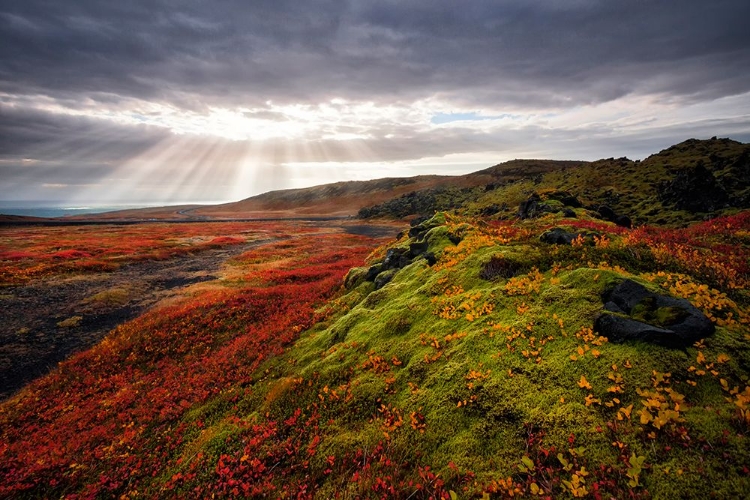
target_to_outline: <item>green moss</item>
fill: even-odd
[[[533,231],[504,245],[480,246],[447,267],[442,260],[431,268],[422,258],[395,272],[390,282],[379,290],[359,279],[336,300],[343,305],[326,323],[303,333],[299,341],[281,356],[267,360],[249,393],[235,407],[247,419],[270,418],[281,423],[298,408],[318,410],[321,441],[304,474],[318,474],[319,497],[368,495],[350,483],[351,471],[323,475],[327,457],[351,456],[358,450],[371,450],[384,443],[393,460],[409,464],[404,480],[420,481],[418,467],[428,466],[458,492],[462,486],[455,469],[473,472],[478,490],[492,481],[511,476],[519,484],[531,482],[517,467],[525,455],[537,460],[554,447],[556,451],[546,464],[554,480],[571,478],[556,458],[557,451],[592,472],[586,484],[590,486],[601,469],[620,486],[616,498],[629,496],[626,459],[633,453],[647,458],[635,493],[648,491],[653,497],[738,496],[749,486],[741,466],[749,461],[746,438],[719,378],[726,378],[733,387],[746,380],[750,357],[746,326],[719,327],[702,349],[675,350],[641,343],[609,344],[591,332],[594,318],[602,309],[602,294],[627,277],[657,289],[639,273],[654,270],[652,257],[641,248],[557,247],[541,244]],[[639,414],[649,396],[644,391],[658,391],[670,402],[668,389],[685,397],[678,409],[680,424],[658,428],[640,422]],[[188,419],[202,418],[214,423],[218,438],[190,447],[217,454],[233,432],[218,417],[228,411],[228,395],[210,402]],[[435,226],[426,233],[430,250],[438,255],[455,246],[449,236],[461,235],[466,243],[476,228],[468,224],[453,227]],[[679,318],[680,312],[643,303],[632,312],[636,317],[665,326]],[[479,273],[493,258],[512,263],[515,271],[488,282]],[[529,278],[538,280],[538,289],[515,291],[511,284]],[[388,429],[384,416],[388,411],[403,418],[400,424]],[[412,427],[412,411],[424,417],[422,431]],[[564,499],[567,494],[559,482],[551,494]],[[728,359],[718,364],[718,353],[729,353]],[[707,358],[702,366],[697,361],[699,351]],[[706,368],[704,375],[695,375],[695,367]],[[522,226],[536,230],[538,221]],[[629,408],[629,419],[618,412]],[[455,313],[439,316],[444,308]],[[706,367],[713,362],[716,376]],[[397,243],[404,248],[412,239]],[[432,219],[445,222],[444,214]]]

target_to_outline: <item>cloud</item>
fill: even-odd
[[[474,1],[460,9],[448,1],[378,2],[323,0],[308,2],[274,1],[193,3],[176,11],[171,2],[31,2],[6,5],[0,15],[0,88],[7,92],[57,95],[106,93],[132,98],[165,101],[187,108],[200,109],[206,104],[234,106],[271,100],[282,102],[320,102],[330,98],[408,100],[436,92],[446,99],[471,100],[474,95],[484,105],[519,107],[598,103],[633,93],[660,93],[690,97],[713,98],[750,91],[746,69],[750,64],[750,34],[743,23],[750,15],[750,5],[741,1],[636,2],[552,1]]]
[[[475,0],[459,7],[445,0],[367,2],[351,0],[189,2],[178,7],[164,0],[122,2],[29,0],[0,6],[0,197],[40,194],[43,183],[82,197],[103,186],[138,186],[157,197],[159,190],[179,195],[168,183],[179,179],[182,192],[211,199],[246,196],[264,189],[287,187],[303,163],[321,169],[319,182],[366,176],[369,167],[373,176],[475,168],[521,156],[593,159],[601,156],[644,155],[690,136],[732,135],[739,139],[750,137],[750,58],[749,3],[737,0],[667,2],[568,0]]]

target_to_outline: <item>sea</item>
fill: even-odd
[[[165,206],[167,204],[120,204],[116,205],[90,204],[73,205],[44,202],[10,201],[8,202],[0,201],[0,215],[13,215],[54,218],[79,215],[103,213],[113,211]]]

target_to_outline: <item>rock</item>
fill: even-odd
[[[597,211],[602,218],[608,221],[614,222],[614,219],[617,217],[615,213],[611,208],[606,205],[600,205],[597,210]]]
[[[502,211],[502,209],[499,205],[495,204],[490,205],[482,208],[480,212],[481,215],[487,217],[492,216]]]
[[[463,239],[462,235],[454,233],[449,233],[447,236],[450,242],[454,244],[454,245],[458,245]]]
[[[397,270],[393,269],[388,271],[380,272],[374,280],[375,289],[378,290],[380,289],[392,280],[397,271]]]
[[[558,213],[565,210],[563,207],[570,207],[577,208],[583,206],[578,199],[566,191],[553,191],[544,195],[549,202],[543,201],[541,196],[537,193],[533,193],[528,199],[520,204],[517,216],[521,219],[537,218],[547,213]],[[575,217],[575,213],[568,208],[568,214],[573,213],[572,217]],[[566,217],[571,217],[571,215],[566,215]]]
[[[579,208],[583,206],[581,202],[575,196],[570,193],[566,191],[554,191],[546,194],[547,199],[560,201],[564,205],[568,207]]]
[[[407,254],[408,250],[404,248],[392,248],[387,251],[386,256],[382,264],[383,270],[394,269],[399,269],[404,267],[410,263],[410,260]]]
[[[632,228],[632,223],[631,219],[627,216],[623,215],[618,215],[613,209],[606,205],[600,205],[596,210],[602,219],[612,222],[619,226],[628,228]]]
[[[718,183],[712,172],[707,169],[701,161],[694,168],[682,170],[676,174],[672,180],[663,182],[659,188],[659,197],[662,203],[672,205],[679,210],[686,210],[692,212],[711,212],[725,207],[729,201],[729,197],[727,193]]]
[[[613,222],[618,226],[628,228],[632,228],[632,223],[631,219],[627,216],[623,215],[619,215]]]
[[[583,233],[571,232],[561,228],[553,228],[546,231],[540,236],[540,240],[545,243],[561,245],[571,245],[573,240],[574,240]]]
[[[368,281],[374,281],[378,274],[383,270],[381,264],[377,264],[372,266],[368,269],[365,279]]]
[[[566,207],[566,208],[563,209],[563,213],[564,217],[571,218],[576,218],[577,216],[575,212],[571,209]]]
[[[369,269],[361,268],[352,268],[347,274],[344,281],[344,285],[346,289],[351,289],[355,288],[364,281],[367,280],[369,273]]]
[[[409,255],[413,258],[418,256],[422,254],[427,251],[428,247],[428,241],[422,241],[420,242],[416,242],[410,243],[409,248]]]
[[[538,217],[543,212],[540,206],[541,202],[541,198],[537,193],[533,193],[528,199],[520,204],[517,216],[521,219],[526,219]]]
[[[430,252],[425,252],[425,253],[421,255],[426,259],[429,266],[432,266],[437,263],[437,259],[434,253]]]
[[[602,298],[605,306],[605,311],[595,321],[594,330],[614,342],[637,340],[672,347],[685,347],[714,333],[715,328],[710,319],[688,301],[654,293],[634,281],[626,279],[604,294]]]
[[[419,217],[415,219],[411,222],[412,227],[409,229],[408,236],[412,238],[420,239],[431,229],[440,225],[440,221],[436,221],[431,218],[425,216],[423,217]]]

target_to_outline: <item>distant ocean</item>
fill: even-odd
[[[164,205],[146,204],[110,205],[48,206],[33,202],[0,202],[0,214],[7,215],[13,215],[54,218],[87,214],[93,214],[113,211],[164,206]]]

